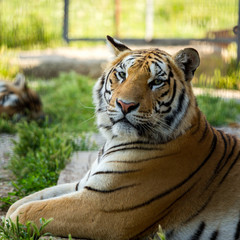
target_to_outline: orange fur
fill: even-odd
[[[57,186],[31,195],[15,203],[10,209],[7,216],[15,220],[18,215],[21,223],[31,220],[37,223],[40,217],[49,218],[54,217],[53,221],[47,226],[46,230],[58,236],[67,236],[70,232],[73,237],[104,240],[116,240],[141,239],[156,231],[159,223],[167,233],[167,239],[209,239],[218,234],[218,240],[228,239],[235,234],[235,224],[238,220],[240,197],[237,183],[240,181],[239,167],[240,163],[240,141],[233,136],[228,135],[211,127],[197,106],[192,90],[190,81],[199,63],[198,55],[194,49],[184,49],[172,57],[164,52],[156,49],[133,51],[109,37],[109,42],[116,48],[114,52],[118,55],[99,80],[94,89],[94,96],[96,105],[97,121],[99,128],[106,137],[106,143],[93,166],[81,182]]]

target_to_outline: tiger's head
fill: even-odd
[[[114,52],[116,57],[109,65],[94,87],[94,100],[96,107],[97,123],[100,130],[107,139],[111,139],[146,140],[155,143],[161,143],[169,141],[184,133],[192,126],[194,117],[196,114],[196,101],[192,91],[191,83],[194,73],[200,62],[198,52],[192,48],[183,49],[173,56],[159,49],[132,50],[119,41],[107,36],[108,44]]]
[[[23,117],[27,117],[31,119],[43,119],[44,117],[41,100],[37,93],[29,88],[26,83],[25,78],[22,74],[18,74],[14,82],[13,83],[2,81],[0,81],[0,116],[7,116],[11,117],[16,116],[17,119]]]

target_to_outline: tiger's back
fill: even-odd
[[[160,223],[165,232],[168,240],[212,240],[239,239],[240,229],[240,194],[238,186],[240,179],[239,169],[240,159],[240,142],[236,137],[226,134],[211,127],[199,109],[192,91],[191,82],[194,72],[199,65],[199,57],[197,51],[193,49],[184,49],[172,56],[158,49],[140,50],[133,51],[118,41],[108,37],[108,41],[117,56],[108,67],[96,84],[94,90],[94,97],[98,127],[107,140],[99,154],[98,158],[90,170],[80,182],[48,189],[30,196],[14,204],[9,211],[8,215],[14,218],[21,212],[20,221],[32,220],[36,222],[39,217],[53,217],[54,221],[45,229],[56,235],[67,236],[69,232],[76,237],[83,237],[93,239],[112,239],[116,240],[141,239],[156,231]]]

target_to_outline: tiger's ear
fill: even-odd
[[[25,78],[25,76],[24,75],[19,73],[19,75],[18,73],[15,79],[14,84],[17,88],[18,88],[22,90],[22,89],[26,89],[27,88],[27,84]]]
[[[107,36],[107,44],[111,51],[112,52],[116,55],[114,56],[117,56],[122,52],[127,50],[130,51],[132,50],[130,49],[122,43],[119,41],[109,36]]]
[[[184,72],[186,81],[190,81],[193,78],[195,70],[196,70],[200,63],[200,60],[198,52],[195,49],[191,48],[186,48],[184,49],[179,51],[175,56],[175,61],[177,64],[183,71]]]

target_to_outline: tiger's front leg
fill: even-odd
[[[30,195],[14,203],[9,209],[7,213],[6,217],[8,217],[14,213],[18,208],[27,203],[36,201],[48,199],[75,192],[77,190],[75,190],[77,183],[71,183],[67,184],[64,184],[48,188],[44,189],[40,191]]]
[[[127,216],[119,216],[114,213],[108,213],[104,211],[104,205],[108,203],[107,198],[103,201],[99,200],[95,195],[85,189],[81,189],[80,191],[49,199],[29,202],[22,205],[15,210],[9,217],[15,222],[18,215],[20,223],[24,224],[28,221],[33,221],[39,228],[39,219],[42,218],[48,219],[53,218],[53,220],[44,228],[44,232],[51,232],[54,236],[67,237],[70,233],[72,237],[100,240],[117,240],[128,239],[126,230],[131,231],[131,226],[128,225],[128,220]],[[134,219],[129,218],[132,223]],[[130,228],[126,229],[126,226]]]

